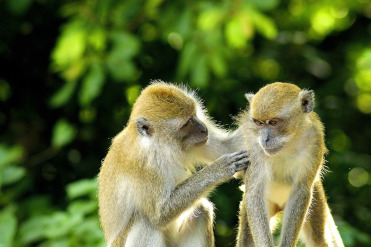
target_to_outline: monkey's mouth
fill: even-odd
[[[208,140],[208,136],[207,136],[203,139],[202,139],[196,143],[196,145],[201,146],[201,145],[205,145],[206,144]]]
[[[284,146],[280,146],[276,147],[264,148],[264,152],[269,155],[272,155],[278,153],[283,147]]]

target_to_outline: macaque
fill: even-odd
[[[249,109],[239,116],[240,127],[237,131],[243,136],[244,144],[251,162],[244,175],[245,191],[240,205],[239,226],[237,241],[237,246],[273,247],[274,243],[271,232],[274,228],[275,219],[283,210],[283,219],[279,247],[296,246],[300,234],[301,240],[308,246],[322,247],[327,246],[344,246],[328,206],[321,179],[323,165],[325,161],[324,155],[328,152],[324,142],[324,128],[317,114],[313,112],[314,104],[314,95],[313,91],[302,89],[293,84],[277,82],[266,86],[259,90],[255,95],[249,94],[245,95],[249,103]]]
[[[227,181],[237,172],[247,168],[249,161],[245,151],[228,154],[233,145],[241,145],[237,141],[232,143],[230,134],[217,127],[206,115],[201,103],[192,92],[172,84],[157,81],[145,88],[141,93],[134,105],[126,127],[114,138],[108,153],[103,162],[99,177],[99,190],[98,195],[100,220],[108,247],[114,246],[137,247],[172,247],[210,247],[214,246],[213,219],[213,205],[206,197],[210,191],[219,184]],[[212,163],[196,172],[194,166],[201,163]]]

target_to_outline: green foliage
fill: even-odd
[[[3,144],[0,144],[0,190],[2,186],[9,185],[14,183],[21,179],[25,174],[25,169],[22,167],[16,166],[16,164],[15,163],[19,161],[22,154],[22,148],[18,147],[19,146],[8,147]],[[0,191],[0,196],[1,194],[1,189]]]
[[[19,244],[22,246],[27,246],[34,243],[40,243],[40,246],[50,247],[59,246],[104,246],[104,242],[102,233],[98,223],[96,194],[97,188],[97,182],[95,179],[91,180],[86,179],[72,183],[67,186],[67,193],[69,200],[67,210],[63,211],[58,210],[46,213],[40,211],[29,218],[21,226],[19,232]]]
[[[8,206],[8,207],[0,211],[0,246],[11,246],[14,240],[15,235],[16,233],[17,225],[17,221],[16,217],[14,213],[14,209],[10,206]]]
[[[61,147],[66,145],[72,141],[75,138],[76,132],[75,128],[69,123],[64,119],[60,119],[55,125],[53,129],[52,144],[52,146],[57,147]]]
[[[371,203],[371,160],[369,142],[371,135],[369,126],[371,109],[371,33],[369,28],[371,3],[362,0],[318,1],[297,0],[283,1],[276,0],[224,1],[199,0],[194,2],[153,0],[65,1],[0,0],[0,13],[4,21],[0,26],[0,59],[6,64],[0,78],[0,246],[104,246],[103,236],[98,223],[96,197],[97,183],[94,179],[110,144],[110,139],[125,126],[132,107],[141,90],[152,78],[186,84],[194,89],[199,88],[199,93],[212,117],[226,127],[234,127],[231,117],[247,106],[243,93],[255,91],[266,83],[276,81],[288,81],[316,91],[316,110],[326,126],[326,143],[330,151],[326,159],[329,172],[323,177],[331,208],[346,246],[370,246],[371,214],[369,207]],[[236,180],[218,187],[211,199],[217,207],[215,233],[218,246],[229,246],[234,244],[238,205],[241,197]]]

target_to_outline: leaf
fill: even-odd
[[[57,147],[57,148],[62,147],[68,144],[75,138],[76,134],[76,130],[74,126],[66,121],[65,119],[61,119],[54,125],[52,137],[52,146]]]
[[[257,0],[251,0],[252,4],[256,7],[261,10],[266,11],[273,9],[278,5],[280,1],[278,0],[263,0],[265,1]]]
[[[57,71],[65,68],[69,66],[81,58],[85,51],[86,47],[86,42],[87,34],[83,22],[79,20],[75,20],[66,24],[63,28],[63,30],[59,37],[57,41],[56,47],[54,49],[52,53],[52,60]]]
[[[227,40],[230,45],[234,47],[239,48],[244,47],[246,44],[247,38],[244,34],[243,31],[243,27],[241,21],[241,19],[239,18],[234,17],[229,20],[226,25],[226,29],[225,31]]]
[[[219,77],[224,77],[227,73],[227,66],[224,59],[223,59],[222,55],[218,50],[214,50],[209,59],[209,63],[211,68],[215,75],[216,75]]]
[[[17,220],[15,216],[13,211],[5,209],[5,210],[0,211],[0,246],[3,247],[9,247],[13,246],[13,242],[16,232],[17,224]]]
[[[105,31],[102,27],[95,27],[89,35],[88,38],[89,43],[95,50],[99,51],[103,51],[106,47],[107,39]]]
[[[48,225],[53,223],[49,215],[46,215],[42,216],[37,216],[30,218],[21,224],[19,233],[20,241],[21,243],[25,245],[31,243],[41,240],[45,238],[45,229],[47,229]]]
[[[69,199],[74,199],[81,196],[88,195],[92,195],[95,197],[97,189],[98,189],[98,184],[96,180],[97,179],[84,179],[69,184],[68,186],[67,184],[67,195]]]
[[[22,167],[13,166],[10,166],[6,167],[1,175],[2,177],[2,181],[3,185],[7,185],[12,184],[16,182],[25,176],[26,172],[26,170]]]
[[[111,39],[114,45],[112,50],[108,53],[107,62],[108,69],[111,74],[116,81],[129,80],[134,80],[138,77],[138,72],[136,67],[132,60],[134,56],[138,53],[140,49],[140,45],[139,41],[135,36],[124,33],[115,33],[111,35]]]
[[[6,145],[2,144],[0,144],[0,171],[8,165],[12,163],[16,162],[21,158],[23,151],[21,147],[17,146],[7,147]]]
[[[130,87],[126,90],[126,98],[129,104],[132,105],[133,105],[135,101],[139,95],[140,94],[141,86],[139,85],[135,85]]]
[[[66,81],[62,88],[57,91],[52,97],[49,102],[51,107],[56,108],[61,106],[67,103],[72,96],[75,90],[77,83],[74,79],[73,81]]]
[[[11,12],[16,15],[21,15],[25,14],[31,5],[33,1],[31,0],[9,0],[8,3],[8,7]]]
[[[48,226],[45,230],[44,228],[45,234],[45,236],[50,239],[55,239],[60,237],[67,236],[70,231],[79,224],[83,222],[83,218],[79,215],[72,215],[68,213],[64,212],[55,212],[49,217],[51,224],[50,222]]]
[[[41,243],[43,244],[38,245],[38,247],[71,247],[70,240],[66,237],[61,239],[60,238],[56,239],[52,239],[48,241]]]
[[[99,225],[99,221],[98,221],[97,217],[89,217],[89,218],[85,220],[74,229],[74,233],[77,235],[78,239],[81,239],[86,245],[87,246],[92,246],[93,243],[94,245],[95,246],[105,246],[103,241],[104,237],[103,238],[103,233]]]
[[[140,42],[137,37],[128,33],[122,32],[116,32],[111,35],[111,39],[114,45],[113,50],[117,49],[121,52],[121,56],[128,59],[134,57],[139,52],[140,48]]]
[[[193,59],[194,59],[197,52],[197,47],[196,43],[192,42],[188,42],[184,47],[184,48],[181,53],[180,58],[179,64],[177,72],[178,81],[180,79],[183,79],[188,72],[189,72]]]
[[[192,32],[192,12],[190,8],[186,8],[176,20],[177,20],[176,27],[176,31],[183,37],[188,37]]]
[[[191,83],[196,87],[198,87],[203,88],[207,86],[209,77],[209,73],[207,65],[207,61],[205,56],[201,54],[195,62],[191,72]]]
[[[105,81],[105,75],[103,66],[99,63],[93,63],[90,68],[89,72],[88,73],[85,77],[82,83],[82,87],[80,90],[79,98],[80,102],[81,105],[85,106],[90,104],[92,100],[94,100],[100,94]]]
[[[275,39],[278,33],[277,28],[273,20],[257,11],[249,7],[246,11],[246,15],[250,17],[250,19],[253,23],[257,30],[264,36],[269,39]]]
[[[98,206],[97,202],[94,200],[89,201],[77,200],[79,201],[75,201],[68,205],[68,212],[72,214],[73,215],[80,215],[84,216],[92,213],[96,213]]]
[[[212,29],[220,23],[224,17],[224,15],[225,11],[223,9],[215,8],[211,8],[207,10],[202,12],[199,16],[198,21],[198,27],[202,30],[210,30]]]
[[[108,56],[107,65],[110,73],[116,81],[135,80],[137,77],[138,72],[136,67],[134,63],[130,60],[124,57],[120,50],[113,50]]]

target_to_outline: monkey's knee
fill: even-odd
[[[206,247],[214,247],[213,218],[213,204],[203,197],[196,205],[197,206],[184,213],[180,217],[180,221],[178,226],[178,230],[175,237],[176,246],[181,247],[191,247],[195,246]]]
[[[213,204],[205,198],[203,198],[195,205],[197,206],[193,208],[189,211],[182,214],[181,218],[182,218],[179,231],[181,231],[185,228],[191,229],[197,226],[197,225],[201,225],[206,227],[211,225],[213,224],[214,214],[213,212],[214,208]]]
[[[143,219],[139,219],[136,223],[134,223],[127,236],[127,238],[124,246],[127,247],[148,246],[165,247],[167,246],[165,240],[164,233],[153,227],[153,226],[147,219],[141,218]]]
[[[236,243],[236,247],[243,247],[247,246],[252,247],[254,246],[254,244],[247,217],[247,211],[246,207],[245,202],[243,199],[240,204],[239,215],[239,223],[237,237]]]

